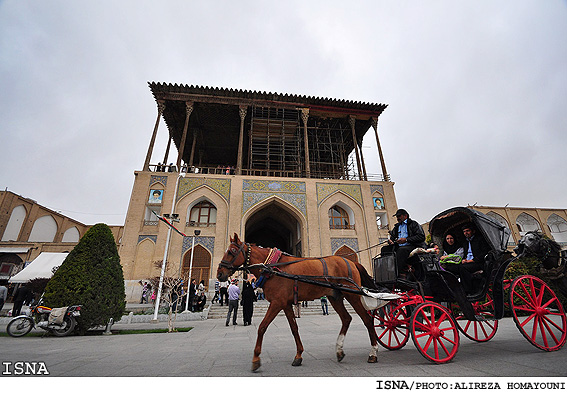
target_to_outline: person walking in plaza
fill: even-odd
[[[16,291],[14,295],[14,303],[12,313],[13,317],[20,315],[22,306],[25,304],[29,305],[33,299],[33,295],[32,291],[28,288],[26,284],[22,284]]]
[[[243,308],[243,318],[244,326],[251,325],[251,323],[253,312],[253,304],[256,299],[256,297],[253,286],[249,281],[245,281],[242,293],[242,299],[241,304]]]
[[[188,288],[188,310],[192,312],[194,311],[195,296],[197,291],[196,286],[196,280],[192,279]]]
[[[215,301],[219,301],[220,289],[220,284],[218,280],[216,280],[215,283],[215,291],[214,296],[211,302],[212,305],[213,303],[214,305]]]
[[[329,315],[328,310],[328,301],[326,296],[323,296],[320,298],[322,310],[323,311],[323,315]]]
[[[228,310],[226,320],[226,326],[229,326],[229,323],[232,312],[234,311],[233,318],[233,325],[237,325],[237,313],[239,302],[240,293],[240,289],[237,284],[239,283],[234,279],[228,289]]]
[[[0,313],[2,309],[7,298],[8,291],[6,285],[5,287],[6,282],[5,281],[1,281],[0,284]]]
[[[258,287],[256,289],[257,300],[263,300],[265,299],[263,289],[264,288]]]
[[[220,305],[223,306],[224,304],[228,305],[228,288],[229,284],[228,281],[224,281],[219,283],[220,297]],[[223,301],[224,299],[224,303]]]

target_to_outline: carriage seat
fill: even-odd
[[[500,253],[494,250],[490,250],[485,257],[483,269],[473,273],[472,276],[473,281],[471,284],[474,289],[474,293],[468,294],[474,296],[484,292],[491,278],[494,269],[500,257]]]

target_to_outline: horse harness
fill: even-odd
[[[230,244],[239,247],[237,251],[230,247],[228,251],[233,257],[232,261],[222,260],[219,266],[227,268],[234,272],[239,270],[249,272],[251,267],[258,267],[262,270],[260,276],[256,282],[256,287],[262,287],[271,276],[278,276],[294,280],[294,304],[298,304],[298,283],[301,282],[331,288],[335,290],[354,293],[362,295],[363,293],[362,289],[353,279],[352,268],[348,260],[341,256],[347,267],[348,273],[348,277],[343,277],[329,276],[327,263],[324,257],[319,258],[323,269],[323,276],[300,275],[292,274],[282,271],[279,267],[313,259],[315,258],[307,258],[286,262],[279,262],[283,252],[276,248],[271,248],[269,253],[264,262],[260,264],[250,265],[251,244],[247,243],[238,244],[234,242]],[[246,261],[239,267],[233,267],[233,261],[242,253]],[[347,281],[348,284],[332,281],[330,280],[340,280]],[[243,250],[246,245],[246,252]]]

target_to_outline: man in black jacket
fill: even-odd
[[[22,284],[15,292],[14,295],[12,315],[14,317],[20,315],[22,306],[25,304],[29,306],[33,299],[33,293],[30,289],[26,284]]]
[[[406,276],[408,269],[408,264],[409,254],[416,248],[426,246],[425,241],[425,234],[420,224],[409,218],[409,213],[404,209],[398,209],[395,215],[398,222],[390,232],[390,238],[388,242],[389,245],[382,248],[382,254],[390,252],[395,252],[399,275],[402,277]]]
[[[465,237],[464,250],[464,257],[459,267],[459,273],[465,292],[470,293],[475,289],[472,286],[472,282],[475,277],[479,276],[483,273],[485,258],[488,253],[491,249],[482,234],[477,234],[475,228],[470,224],[465,224],[462,228]]]

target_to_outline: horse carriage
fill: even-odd
[[[523,275],[512,280],[504,279],[504,273],[510,264],[524,255],[527,250],[524,246],[516,248],[514,257],[507,249],[510,230],[488,216],[469,208],[457,207],[441,212],[430,221],[429,230],[434,244],[441,245],[447,233],[458,234],[464,224],[473,224],[476,228],[476,235],[482,236],[491,248],[485,259],[483,268],[474,278],[467,293],[458,277],[441,266],[438,253],[421,253],[412,256],[413,268],[412,279],[399,278],[394,254],[380,255],[373,260],[375,281],[401,296],[381,309],[372,311],[379,343],[388,350],[397,350],[405,346],[410,336],[419,352],[427,359],[436,363],[446,363],[456,356],[460,341],[460,333],[469,339],[479,342],[486,342],[493,338],[498,328],[498,321],[504,317],[506,299],[509,304],[509,309],[517,327],[525,338],[533,345],[542,350],[549,351],[559,350],[566,342],[566,317],[561,303],[553,291],[543,280],[531,275]]]
[[[465,292],[457,276],[443,269],[439,263],[437,255],[425,253],[415,255],[413,280],[403,279],[398,276],[394,254],[381,255],[374,259],[374,277],[370,276],[363,266],[342,256],[313,257],[303,258],[286,254],[274,248],[265,248],[244,242],[235,233],[217,269],[217,280],[224,281],[239,271],[255,274],[270,305],[259,327],[252,362],[252,372],[261,366],[260,357],[264,335],[269,325],[280,311],[284,311],[296,343],[296,354],[291,365],[301,366],[303,348],[292,306],[304,300],[311,301],[326,295],[343,323],[336,342],[336,355],[338,362],[344,358],[344,340],[352,318],[344,306],[344,299],[348,301],[362,320],[368,332],[371,345],[368,362],[376,363],[379,344],[390,350],[396,350],[405,346],[411,336],[416,347],[425,358],[436,363],[446,363],[456,356],[460,341],[460,333],[475,341],[482,342],[490,340],[494,335],[505,312],[505,294],[507,290],[512,315],[517,326],[526,339],[535,346],[546,351],[558,350],[565,344],[567,332],[566,319],[561,303],[546,283],[533,276],[521,276],[510,282],[504,279],[504,273],[509,264],[522,255],[514,256],[506,249],[510,231],[486,215],[468,208],[452,208],[438,215],[430,222],[430,232],[436,244],[441,244],[445,234],[467,223],[473,223],[490,246],[481,275],[475,279],[474,291]]]

